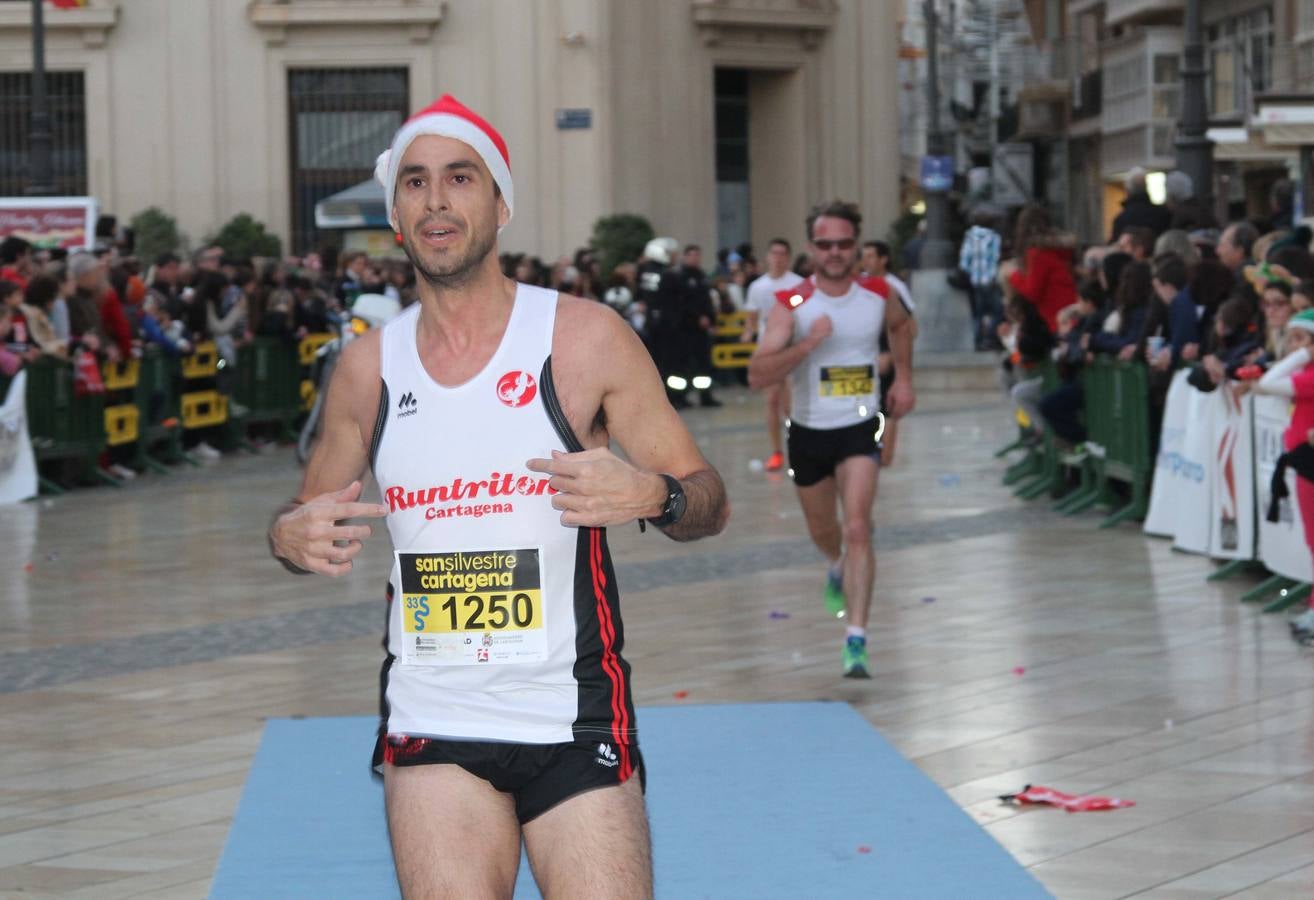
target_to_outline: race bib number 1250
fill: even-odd
[[[486,665],[537,662],[547,659],[539,549],[513,549],[422,553],[398,552],[401,576],[402,663],[414,665]]]

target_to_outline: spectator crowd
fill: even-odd
[[[1103,355],[1147,368],[1150,452],[1155,455],[1170,382],[1179,368],[1189,368],[1188,382],[1199,391],[1231,390],[1243,394],[1271,367],[1309,343],[1309,330],[1302,319],[1292,328],[1293,317],[1314,306],[1314,258],[1311,254],[1311,229],[1293,219],[1291,182],[1279,180],[1270,191],[1268,216],[1220,223],[1195,200],[1189,176],[1177,171],[1166,176],[1167,200],[1162,205],[1149,200],[1143,173],[1133,172],[1127,183],[1127,198],[1106,243],[1083,248],[1039,207],[1024,208],[1016,217],[1007,242],[983,220],[976,222],[963,242],[961,261],[987,328],[993,296],[1002,297],[1002,320],[992,327],[1004,350],[1000,380],[1031,428],[1027,439],[1038,443],[1046,426],[1062,448],[1078,448],[1086,439],[1082,368]],[[1314,637],[1314,611],[1309,611],[1292,627],[1298,638]],[[1008,244],[992,273],[983,246]],[[1052,360],[1057,379],[1039,377]]]
[[[67,252],[35,248],[25,239],[12,235],[0,240],[0,375],[12,376],[23,366],[47,355],[75,364],[78,391],[101,391],[101,365],[128,360],[152,346],[171,357],[188,356],[200,342],[212,341],[222,362],[216,381],[221,393],[232,394],[241,346],[257,336],[275,337],[293,346],[306,334],[330,330],[360,293],[378,292],[403,302],[414,299],[412,267],[397,260],[371,260],[362,252],[347,252],[327,262],[317,255],[296,259],[234,259],[217,246],[204,247],[186,260],[170,252],[145,262],[114,243],[99,245],[96,250]],[[202,438],[189,447],[200,458],[218,458],[220,452]],[[114,475],[130,479],[136,473],[119,461],[108,466]]]
[[[416,301],[414,268],[403,257],[372,258],[359,251],[338,252],[330,248],[301,257],[279,259],[234,257],[219,246],[206,246],[184,258],[170,251],[142,260],[123,231],[99,226],[95,249],[67,251],[37,247],[15,235],[0,239],[0,377],[8,377],[44,355],[72,363],[80,392],[100,390],[102,366],[141,356],[150,346],[171,357],[184,358],[203,342],[213,342],[221,361],[215,384],[236,416],[243,412],[233,396],[242,345],[258,337],[274,337],[294,346],[307,334],[331,331],[345,320],[358,295],[382,293],[406,306]],[[751,246],[721,250],[710,272],[704,268],[701,248],[658,237],[634,260],[622,263],[604,278],[595,251],[584,247],[551,263],[526,254],[503,254],[501,261],[506,275],[526,284],[552,288],[607,304],[624,317],[650,350],[676,406],[716,406],[711,351],[718,313],[747,310],[747,287],[763,273]],[[196,458],[215,459],[222,455],[203,432],[188,436],[188,449]],[[122,479],[136,475],[126,455],[112,453],[104,468]],[[799,254],[795,266],[807,275],[808,256]],[[757,317],[749,321],[749,339]]]

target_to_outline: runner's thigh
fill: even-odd
[[[405,900],[425,900],[438,897],[483,898],[511,898],[519,865],[520,831],[511,796],[495,790],[489,783],[453,764],[402,766],[384,765],[385,802],[398,878]]]
[[[632,777],[623,784],[584,792],[560,803],[524,826],[525,845],[538,886],[547,900],[645,900],[653,895],[650,839],[646,812],[639,777]]]
[[[843,518],[846,522],[858,519],[870,521],[874,504],[879,474],[879,464],[872,456],[851,456],[836,464],[836,479]]]

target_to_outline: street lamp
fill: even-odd
[[[948,239],[948,185],[942,186],[923,178],[923,190],[926,206],[926,235],[921,257],[922,268],[935,270],[951,268],[953,248]],[[927,31],[927,56],[928,70],[927,83],[929,116],[926,154],[931,160],[942,161],[947,157],[947,137],[942,128],[938,60],[938,42],[939,20],[934,0],[924,0],[923,5]],[[943,172],[940,176],[936,181],[943,181]],[[952,167],[948,175],[952,179]]]
[[[52,138],[45,77],[43,0],[32,0],[32,45],[33,67],[31,85],[31,107],[29,141],[29,166],[30,180],[25,192],[28,196],[53,196],[56,192],[52,179]]]
[[[1213,210],[1213,143],[1206,135],[1208,123],[1205,90],[1205,76],[1201,15],[1201,0],[1186,0],[1185,41],[1181,74],[1182,88],[1181,118],[1175,143],[1177,168],[1191,177],[1196,199],[1203,209]]]

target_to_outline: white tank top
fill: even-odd
[[[830,316],[833,333],[794,369],[791,377],[792,399],[791,420],[809,428],[829,430],[855,425],[877,416],[879,412],[879,341],[884,323],[885,297],[888,287],[879,279],[854,280],[844,296],[832,297],[817,289],[814,279],[810,278],[794,287],[777,293],[777,302],[791,310],[794,322],[793,343],[804,338],[820,315]]]
[[[766,274],[759,276],[748,286],[746,308],[759,313],[763,328],[772,306],[776,304],[776,294],[780,291],[795,287],[805,280],[792,271],[786,271],[781,277],[774,278]]]
[[[395,553],[388,591],[389,604],[381,729],[387,734],[543,744],[586,739],[632,744],[635,732],[615,580],[603,529],[565,527],[553,506],[547,476],[526,469],[529,458],[550,458],[552,450],[582,450],[561,413],[551,380],[550,355],[558,297],[554,292],[520,284],[502,341],[483,371],[457,387],[440,386],[425,372],[417,348],[418,303],[385,325],[381,345],[383,397],[371,453]]]

